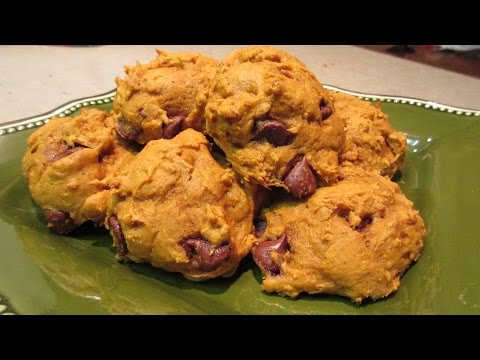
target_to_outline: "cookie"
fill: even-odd
[[[391,124],[388,115],[382,112],[379,103],[375,107],[366,101],[361,100],[352,95],[330,92],[332,98],[338,113],[344,120],[346,138],[344,148],[340,156],[340,161],[350,163],[361,167],[367,170],[375,170],[391,178],[404,164],[407,147],[406,135],[395,130]]]
[[[247,182],[254,182],[265,187],[281,187],[298,197],[308,196],[315,191],[317,184],[331,184],[337,180],[338,156],[344,142],[344,125],[342,119],[337,116],[334,106],[327,93],[319,82],[288,64],[265,61],[258,62],[246,62],[222,69],[207,88],[205,100],[205,112],[207,132],[224,152],[234,168]]]
[[[422,218],[411,202],[401,192],[398,185],[375,172],[367,172],[358,167],[347,166],[340,170],[344,179],[332,186],[319,188],[307,201],[282,201],[264,211],[264,221],[257,225],[257,243],[252,250],[254,259],[263,272],[264,278],[262,286],[268,292],[275,292],[295,298],[300,292],[335,294],[345,296],[358,303],[367,298],[377,299],[385,297],[399,288],[401,276],[411,264],[419,258],[426,232]]]
[[[149,142],[139,154],[118,177],[108,209],[107,226],[115,240],[118,260],[138,262],[148,262],[155,266],[169,271],[180,272],[186,277],[192,280],[203,280],[220,276],[229,276],[233,274],[242,258],[249,253],[253,242],[253,203],[239,184],[233,170],[224,167],[215,161],[209,150],[210,145],[204,135],[192,129],[187,129],[170,140],[162,139]]]
[[[230,67],[247,62],[271,62],[279,64],[283,64],[295,68],[304,72],[308,76],[316,80],[315,75],[297,58],[286,51],[270,46],[255,45],[234,50],[234,51],[222,60],[222,67]]]
[[[173,53],[157,50],[158,57],[146,64],[137,63],[134,67],[125,67],[126,79],[116,78],[117,91],[113,106],[113,111],[117,121],[117,132],[126,139],[144,144],[151,140],[163,138],[171,138],[184,129],[191,127],[200,131],[204,130],[204,124],[198,122],[192,112],[195,108],[197,94],[208,84],[215,74],[219,63],[214,59],[198,53]]]
[[[83,109],[79,115],[74,117],[54,118],[34,132],[27,140],[28,148],[23,160],[23,171],[27,179],[30,192],[33,199],[43,210],[47,225],[52,231],[61,234],[67,234],[83,223],[90,220],[100,225],[104,222],[110,180],[115,176],[116,171],[130,161],[134,156],[135,151],[127,146],[114,130],[114,122],[110,114],[96,109]]]

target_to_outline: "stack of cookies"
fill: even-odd
[[[157,50],[158,57],[149,63],[126,67],[126,78],[117,80],[117,91],[112,114],[90,109],[73,118],[55,118],[30,136],[23,165],[33,199],[43,209],[48,228],[60,234],[67,234],[88,220],[111,230],[119,261],[147,262],[164,270],[179,272],[192,281],[233,275],[242,259],[250,253],[263,273],[263,290],[293,297],[302,292],[345,295],[358,303],[367,298],[383,298],[398,289],[401,275],[420,256],[425,232],[422,218],[391,178],[403,165],[407,148],[405,135],[395,130],[379,107],[347,95],[328,92],[303,63],[285,51],[267,46],[253,46],[236,50],[221,62],[197,53],[169,53]]]

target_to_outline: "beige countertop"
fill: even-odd
[[[47,112],[71,100],[107,92],[115,88],[115,76],[123,76],[123,66],[133,64],[137,61],[145,62],[155,57],[155,47],[171,51],[197,51],[220,59],[234,49],[241,46],[233,45],[212,46],[204,45],[181,45],[127,46],[114,46],[69,47],[65,46],[0,46],[0,123],[7,122]],[[379,95],[393,95],[417,98],[457,107],[480,110],[480,79],[474,78],[351,46],[278,46],[290,52],[304,62],[317,76],[322,83],[353,91]]]

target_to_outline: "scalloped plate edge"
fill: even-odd
[[[106,93],[94,96],[87,97],[71,101],[52,110],[46,113],[30,117],[9,122],[0,125],[0,136],[3,136],[32,128],[41,126],[48,122],[50,118],[55,117],[53,116],[64,117],[70,115],[71,113],[84,107],[109,103],[113,101],[116,92],[116,88]]]
[[[64,117],[69,115],[73,112],[87,106],[98,105],[113,102],[116,90],[115,89],[105,93],[94,96],[79,99],[71,101],[49,112],[35,116],[17,120],[6,123],[0,126],[0,136],[3,136],[32,128],[41,126],[48,122],[53,116]],[[414,105],[425,108],[460,115],[480,117],[480,111],[470,109],[455,107],[438,103],[431,101],[406,97],[382,95],[377,95],[351,91],[328,85],[323,86],[329,90],[349,94],[357,97],[362,100],[371,101],[388,102]]]

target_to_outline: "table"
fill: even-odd
[[[115,88],[115,77],[124,75],[122,66],[134,64],[136,61],[145,62],[155,57],[155,48],[171,51],[198,51],[219,59],[241,45],[176,45],[138,45],[132,46],[116,45],[114,46],[0,46],[0,124],[46,112],[55,108],[71,100],[107,92]],[[322,83],[353,91],[382,95],[392,95],[410,97],[434,101],[442,104],[464,108],[480,110],[480,79],[459,74],[378,53],[353,46],[337,46],[289,45],[280,47],[290,52],[304,62],[317,76]]]

